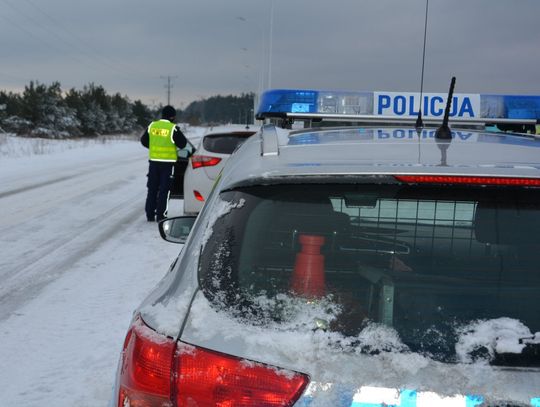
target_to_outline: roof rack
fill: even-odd
[[[295,120],[312,121],[345,121],[349,122],[407,124],[416,122],[420,105],[422,105],[423,121],[428,124],[440,124],[443,118],[447,97],[447,93],[424,93],[420,101],[420,93],[408,92],[363,92],[278,89],[264,92],[256,117],[260,120],[275,118],[290,122]],[[540,123],[540,96],[524,95],[453,94],[450,122],[473,125],[502,124],[526,125],[534,127]]]

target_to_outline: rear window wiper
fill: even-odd
[[[523,344],[527,345],[531,344],[536,345],[540,345],[540,332],[538,332],[533,335],[529,337],[525,337],[519,338],[519,344]]]
[[[534,336],[519,338],[519,344],[524,345],[523,349],[521,353],[499,352],[495,352],[495,356],[490,364],[500,366],[527,367],[540,367],[540,333],[536,333]]]

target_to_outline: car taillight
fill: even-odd
[[[200,155],[193,155],[191,158],[192,168],[194,169],[202,167],[213,166],[217,165],[220,161],[221,163],[221,158],[217,157],[208,156]]]
[[[141,319],[136,318],[128,333],[122,356],[122,362],[120,373],[118,406],[143,407],[171,407],[171,383],[172,363],[175,346],[174,340],[160,335],[145,325]]]
[[[289,371],[283,371],[276,368],[248,361],[224,354],[188,345],[180,345],[177,354],[176,366],[177,376],[176,399],[178,407],[193,406],[220,406],[225,407],[232,406],[239,407],[256,406],[260,407],[281,406],[291,406],[299,398],[309,381],[308,377],[302,374]]]
[[[178,342],[157,333],[147,326],[140,317],[135,319],[127,335],[122,354],[119,383],[118,407],[153,407],[218,406],[223,407],[236,406],[240,407],[255,406],[268,407],[293,405],[300,396],[309,382],[309,378],[304,374],[284,370],[213,351]]]
[[[394,177],[399,181],[409,183],[440,184],[459,184],[482,185],[516,186],[540,186],[540,179],[535,178],[501,177],[471,176],[445,176],[423,175],[400,175]]]
[[[200,192],[196,190],[193,191],[195,198],[199,201],[204,202],[205,199],[204,198]]]

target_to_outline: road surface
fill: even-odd
[[[162,241],[155,223],[147,223],[143,212],[146,189],[147,151],[134,141],[122,141],[71,149],[54,154],[16,158],[2,158],[0,162],[0,345],[0,406],[107,406],[119,353],[133,310],[165,273],[182,247]],[[181,201],[176,201],[173,211],[181,211]]]

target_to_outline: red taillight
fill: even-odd
[[[178,407],[191,406],[218,406],[225,407],[232,406],[239,407],[256,406],[260,407],[281,406],[291,406],[299,398],[309,381],[308,377],[300,373],[285,371],[205,349],[180,344],[177,354],[176,366],[177,374],[176,400]]]
[[[195,155],[191,157],[192,168],[194,169],[202,167],[213,166],[217,165],[221,160],[221,158],[217,157],[208,156],[200,155]]]
[[[487,177],[483,176],[479,177],[461,176],[444,176],[422,175],[400,175],[394,177],[399,181],[409,183],[420,183],[443,184],[462,184],[485,185],[516,186],[540,186],[540,179],[532,178],[497,177]]]
[[[145,325],[140,318],[137,318],[128,332],[122,358],[119,386],[119,397],[118,406],[143,407],[171,407],[171,381],[172,363],[175,346],[174,340],[160,335]]]
[[[309,381],[308,377],[302,374],[283,370],[197,347],[180,343],[159,334],[144,324],[141,318],[136,318],[127,335],[122,354],[119,382],[118,407],[151,407],[218,406],[222,407],[235,406],[240,407],[255,406],[268,407],[293,405],[301,395]]]
[[[195,198],[199,201],[204,202],[205,199],[204,198],[200,192],[196,190],[193,191]]]

